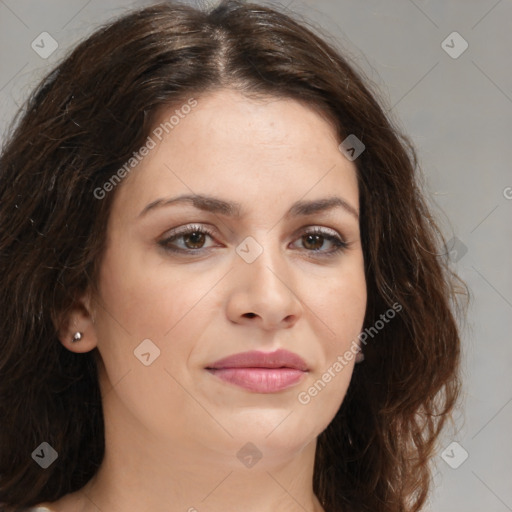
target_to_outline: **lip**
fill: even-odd
[[[232,355],[219,360],[207,366],[207,369],[244,368],[268,368],[272,369],[281,368],[290,368],[304,371],[308,371],[307,363],[298,355],[287,350],[280,349],[273,352],[251,351]]]
[[[233,355],[219,360],[207,366],[206,370],[225,381],[254,392],[265,393],[272,393],[286,389],[298,383],[309,370],[304,360],[296,354],[283,349],[272,352],[251,351]]]

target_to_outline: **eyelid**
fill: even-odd
[[[335,229],[327,227],[314,224],[309,224],[311,225],[304,226],[300,228],[296,231],[296,234],[307,232],[313,232],[325,235],[327,234],[335,236],[340,238],[344,240],[344,237]]]
[[[217,231],[211,227],[207,225],[196,223],[193,223],[185,225],[170,230],[165,232],[159,239],[158,243],[166,249],[165,242],[167,242],[173,238],[179,238],[192,232],[198,232],[205,233],[213,239],[215,239],[217,235]],[[177,249],[176,252],[186,252],[186,249]],[[196,250],[189,250],[192,252],[198,252],[202,249]],[[171,251],[173,249],[168,249]]]
[[[192,231],[197,231],[204,232],[208,234],[213,236],[216,230],[207,225],[198,223],[191,223],[166,231],[163,236],[167,238],[183,234],[186,234]]]

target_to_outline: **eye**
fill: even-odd
[[[187,253],[198,252],[203,249],[204,244],[206,237],[213,238],[214,232],[208,228],[198,225],[189,225],[171,232],[171,235],[158,242],[165,249],[172,252],[181,253]],[[182,239],[186,247],[174,247],[173,244],[177,239]]]
[[[190,254],[197,254],[215,246],[205,247],[205,242],[207,238],[214,238],[214,231],[206,227],[199,225],[189,225],[172,231],[169,236],[158,242],[165,250],[175,253]],[[302,243],[308,253],[315,257],[328,257],[336,255],[348,247],[349,243],[345,242],[335,231],[325,228],[315,227],[303,231],[299,239]],[[326,240],[333,248],[329,250],[322,250]],[[183,246],[177,246],[176,241],[183,241]]]
[[[348,247],[350,245],[342,239],[335,231],[325,228],[315,227],[302,232],[300,239],[307,250],[307,252],[312,252],[315,257],[317,257],[317,252],[320,257],[328,257],[336,255]],[[327,240],[334,248],[326,251],[321,249],[321,248]]]

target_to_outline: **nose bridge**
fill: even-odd
[[[286,263],[286,255],[283,251],[277,239],[276,230],[263,230],[246,238],[237,248],[239,259],[237,264],[238,270],[237,274],[241,287],[248,295],[249,302],[246,306],[257,308],[275,308],[276,313],[290,314],[293,302],[297,300],[293,289],[292,274]]]
[[[287,273],[283,261],[285,256],[282,251],[276,238],[276,230],[265,230],[263,229],[249,236],[238,246],[237,251],[238,255],[243,261],[239,263],[243,273],[247,273],[253,277],[252,282],[269,286],[274,286],[276,280],[279,281],[279,273]]]

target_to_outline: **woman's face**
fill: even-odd
[[[226,463],[240,464],[232,454],[251,441],[269,458],[302,449],[325,429],[340,407],[351,378],[355,359],[339,361],[361,332],[366,304],[366,288],[358,217],[359,206],[356,166],[341,154],[333,128],[315,112],[293,100],[252,101],[229,89],[194,98],[198,102],[192,109],[176,107],[163,112],[158,122],[167,123],[177,109],[180,113],[164,129],[155,127],[147,147],[155,145],[118,187],[107,229],[107,246],[100,272],[99,295],[91,304],[98,347],[105,368],[100,368],[106,418],[121,423],[125,432],[140,433],[174,450],[204,450],[205,455],[225,456]],[[303,358],[308,370],[231,369],[208,371],[217,360],[248,351],[269,353],[280,349],[292,352]],[[210,200],[169,202],[183,195],[209,196]],[[339,205],[323,209],[315,206],[318,201],[339,198]],[[336,246],[338,239],[347,243],[346,248]],[[181,232],[190,226],[189,235]]]

